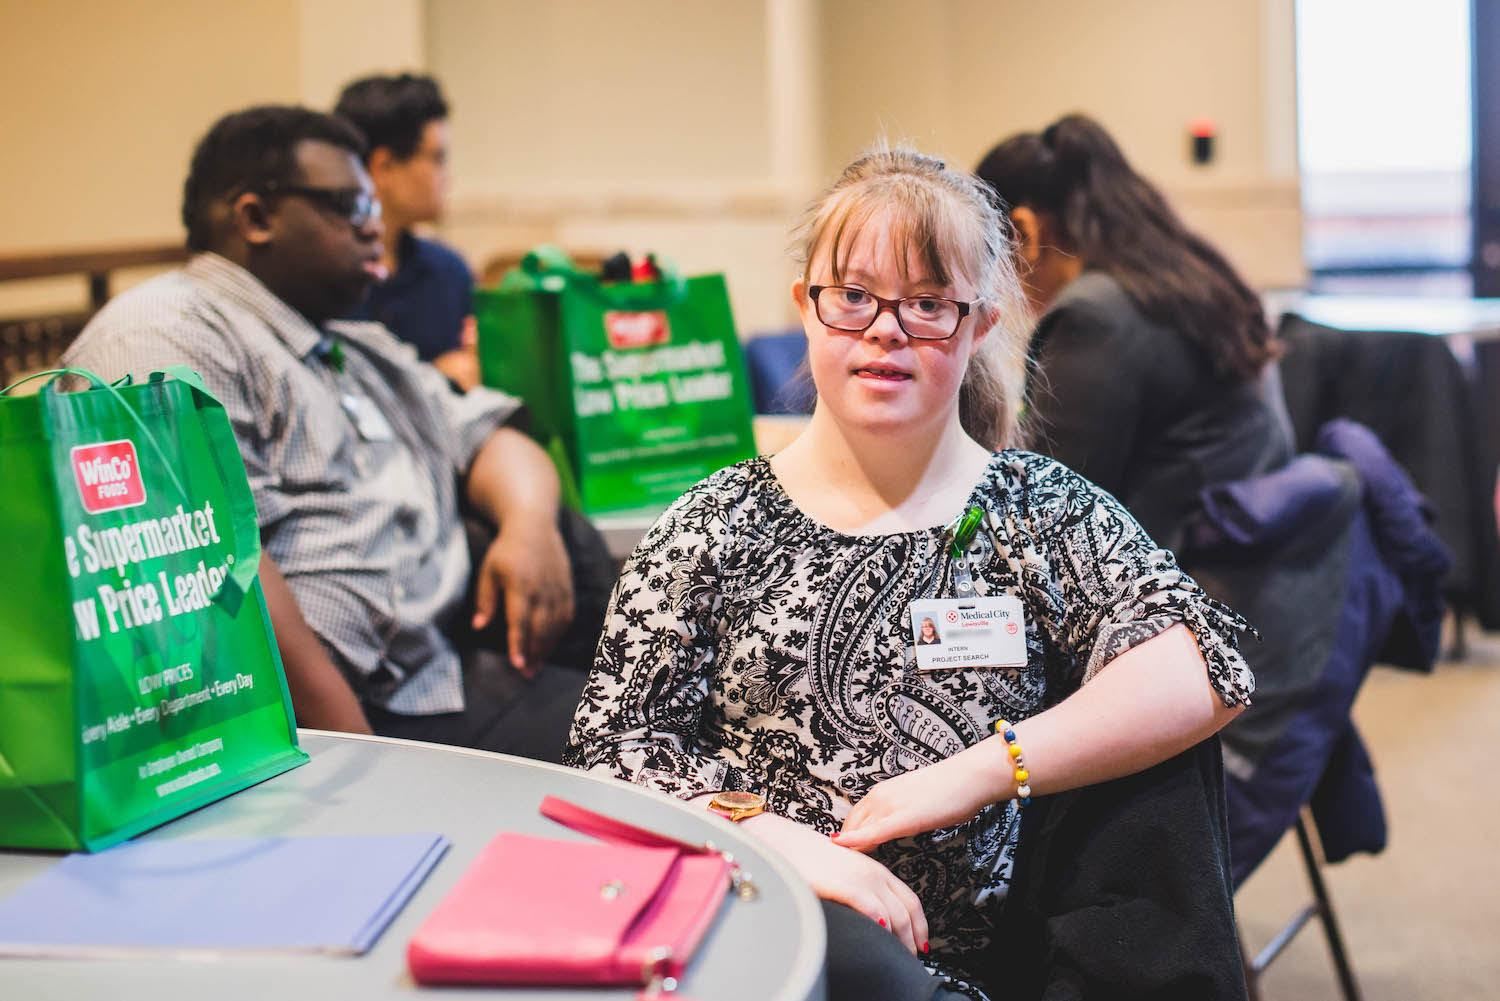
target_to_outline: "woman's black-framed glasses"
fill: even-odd
[[[332,188],[279,184],[273,182],[264,186],[262,190],[266,196],[292,195],[305,198],[349,222],[356,229],[363,229],[381,218],[382,211],[379,199],[371,190],[362,187]]]
[[[971,310],[971,303],[932,295],[917,295],[887,300],[858,287],[841,285],[813,285],[808,287],[808,294],[813,299],[818,320],[829,328],[850,332],[863,332],[873,325],[880,313],[888,309],[892,311],[906,336],[919,340],[947,340],[956,334],[963,319]]]

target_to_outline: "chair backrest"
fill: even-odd
[[[743,348],[755,412],[759,414],[811,414],[816,394],[805,365],[806,353],[806,336],[800,329],[755,335],[743,343]]]
[[[79,251],[29,253],[0,256],[0,283],[79,275],[87,279],[88,299],[82,306],[33,315],[0,317],[0,386],[8,385],[29,373],[55,366],[62,354],[92,316],[111,296],[111,275],[119,270],[180,263],[189,253],[181,243],[137,245]]]

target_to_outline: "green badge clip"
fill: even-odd
[[[953,536],[949,554],[955,559],[960,558],[974,538],[983,519],[983,511],[978,505],[970,507],[958,520],[956,525],[953,529]]]

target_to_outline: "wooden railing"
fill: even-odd
[[[0,283],[39,279],[78,276],[86,278],[88,297],[82,308],[25,316],[0,317],[0,387],[10,383],[25,373],[55,365],[68,345],[111,296],[111,275],[120,270],[178,263],[186,259],[188,252],[181,244],[144,244],[91,250],[42,252],[14,255],[0,255]]]

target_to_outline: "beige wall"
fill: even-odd
[[[297,46],[300,76],[297,100],[315,107],[331,108],[344,85],[361,75],[381,72],[420,71],[425,65],[424,3],[420,0],[299,0]]]
[[[792,48],[787,25],[813,21],[802,3],[648,0],[622,4],[600,2],[536,3],[529,0],[427,0],[428,68],[441,79],[454,107],[451,132],[455,182],[451,209],[442,233],[480,266],[495,251],[516,251],[545,240],[579,251],[657,251],[691,272],[724,271],[742,333],[785,322],[788,273],[782,263],[788,210],[784,183],[789,171],[810,171],[816,159],[793,146],[812,142],[807,124],[790,112],[785,77],[794,77],[799,101],[811,85],[810,56]]]
[[[1300,283],[1302,275],[1295,155],[1292,0],[1077,0],[1041,5],[1026,0],[773,0],[676,4],[658,0],[622,6],[588,0],[552,5],[511,0],[427,0],[428,62],[454,100],[455,200],[443,233],[474,259],[548,239],[579,249],[650,249],[669,254],[690,270],[725,270],[742,332],[788,322],[786,234],[801,207],[846,159],[883,131],[970,166],[997,139],[1077,109],[1095,114],[1114,132],[1141,169],[1164,186],[1190,222],[1223,246],[1255,283],[1268,286]],[[1208,116],[1219,126],[1218,162],[1204,169],[1187,164],[1187,123]]]
[[[993,143],[1016,131],[1039,129],[1063,114],[1080,111],[1096,117],[1113,133],[1137,168],[1165,188],[1190,221],[1221,243],[1258,284],[1301,282],[1300,225],[1296,179],[1292,0],[1075,0],[1053,4],[1005,0],[934,0],[923,7],[897,0],[824,0],[825,169],[833,171],[877,135],[906,138],[971,168]],[[1188,161],[1188,124],[1204,116],[1218,127],[1217,160],[1205,168]]]
[[[294,0],[263,0],[255,5],[253,24],[248,5],[230,0],[155,0],[140,4],[103,0],[8,0],[0,4],[0,38],[7,39],[0,71],[0,133],[6,144],[0,167],[0,247],[10,251],[177,237],[180,188],[192,144],[212,119],[226,109],[256,101],[296,100],[299,86],[296,7]]]
[[[1286,284],[1300,277],[1290,0],[1072,0],[1064,5],[1012,0],[706,0],[702,3],[502,0],[201,0],[0,0],[0,36],[9,42],[0,69],[0,92],[24,97],[0,102],[0,253],[180,237],[176,202],[191,145],[212,119],[229,108],[275,99],[328,105],[342,82],[361,72],[424,66],[442,79],[454,104],[454,201],[444,233],[475,261],[547,239],[583,249],[657,250],[692,271],[726,271],[742,331],[786,323],[787,233],[798,212],[834,168],[883,128],[967,165],[1000,136],[1078,108],[1100,116],[1142,168],[1260,284]],[[1185,164],[1185,123],[1199,115],[1220,123],[1220,160],[1206,171]],[[0,314],[19,293],[0,289]]]
[[[627,4],[596,2],[537,3],[533,0],[427,0],[428,63],[456,100],[452,150],[459,169],[454,194],[459,199],[515,190],[550,193],[760,180],[768,171],[764,9],[760,2],[683,4],[674,0],[636,0]]]
[[[1039,128],[1064,113],[1081,110],[1098,118],[1118,136],[1137,165],[1163,183],[1201,177],[1204,171],[1187,163],[1187,124],[1198,116],[1214,118],[1220,129],[1218,160],[1206,173],[1221,177],[1260,177],[1265,149],[1261,4],[1244,0],[1075,0],[1054,4],[984,0],[933,0],[918,19],[914,5],[896,0],[825,0],[825,77],[829,98],[829,166],[844,161],[881,128],[946,151],[971,166],[994,141],[1014,131]]]
[[[6,40],[0,66],[0,124],[0,253],[180,240],[179,197],[192,146],[216,117],[234,108],[267,102],[330,103],[342,82],[358,72],[422,64],[421,0],[139,0],[0,0],[0,39]],[[83,300],[82,280],[13,284],[0,290],[0,314],[70,306]]]

